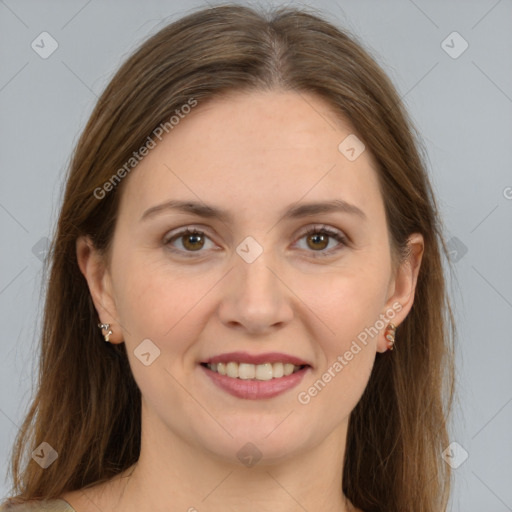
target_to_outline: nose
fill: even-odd
[[[222,322],[231,328],[237,328],[251,334],[260,334],[269,333],[288,324],[293,317],[293,310],[291,300],[293,294],[286,285],[285,277],[281,268],[272,257],[271,251],[263,251],[255,260],[250,263],[237,254],[233,254],[234,266],[226,279],[219,306],[219,316]]]

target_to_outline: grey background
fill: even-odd
[[[394,81],[424,139],[428,151],[431,176],[436,190],[456,263],[451,294],[455,307],[459,336],[457,346],[457,375],[460,398],[451,426],[452,437],[470,456],[456,469],[451,511],[490,512],[512,511],[512,237],[512,0],[450,1],[401,0],[387,1],[323,1],[306,3],[320,9],[332,20],[358,35]],[[123,59],[153,32],[203,3],[178,1],[28,1],[0,0],[0,160],[1,164],[0,219],[2,242],[0,273],[0,309],[2,317],[0,409],[0,458],[5,473],[12,443],[35,387],[41,308],[42,256],[58,214],[63,178],[73,147],[99,95]],[[42,59],[30,46],[42,31],[48,31],[60,46],[48,59]],[[440,45],[452,31],[458,31],[470,46],[455,60]],[[3,497],[10,489],[2,474],[0,492]],[[448,42],[455,50],[462,48],[458,42]],[[461,448],[455,450],[460,461]]]

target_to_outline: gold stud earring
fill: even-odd
[[[106,323],[108,324],[99,323],[98,326],[100,328],[103,330],[107,331],[107,333],[105,334],[103,334],[105,341],[106,342],[110,342],[109,337],[113,334],[112,330],[108,329],[110,328],[110,324]]]
[[[387,346],[389,350],[393,350],[394,348],[395,339],[396,331],[396,327],[393,323],[389,323],[386,329],[385,337],[387,341]]]

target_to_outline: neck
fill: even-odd
[[[106,512],[111,509],[133,512],[180,510],[191,512],[224,512],[231,509],[240,512],[270,509],[274,512],[296,512],[299,508],[307,511],[320,510],[327,512],[354,512],[354,508],[341,492],[342,468],[346,438],[346,423],[333,432],[311,451],[298,453],[285,460],[267,461],[263,459],[251,467],[220,458],[186,442],[161,425],[156,428],[144,428],[144,420],[139,461],[117,478],[116,485],[111,486],[111,496],[108,500],[112,507],[102,508]]]

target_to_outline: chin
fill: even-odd
[[[244,422],[238,419],[236,425],[223,424],[233,437],[224,432],[204,436],[202,442],[198,440],[196,444],[203,444],[204,448],[216,458],[222,459],[224,462],[242,464],[250,467],[256,460],[258,465],[271,465],[283,462],[306,451],[312,442],[312,436],[305,430],[303,425],[292,423],[293,411],[288,418],[283,421],[289,413],[280,415],[277,419],[273,414],[264,419],[259,415],[256,420]],[[291,422],[285,427],[284,425],[287,421]]]

